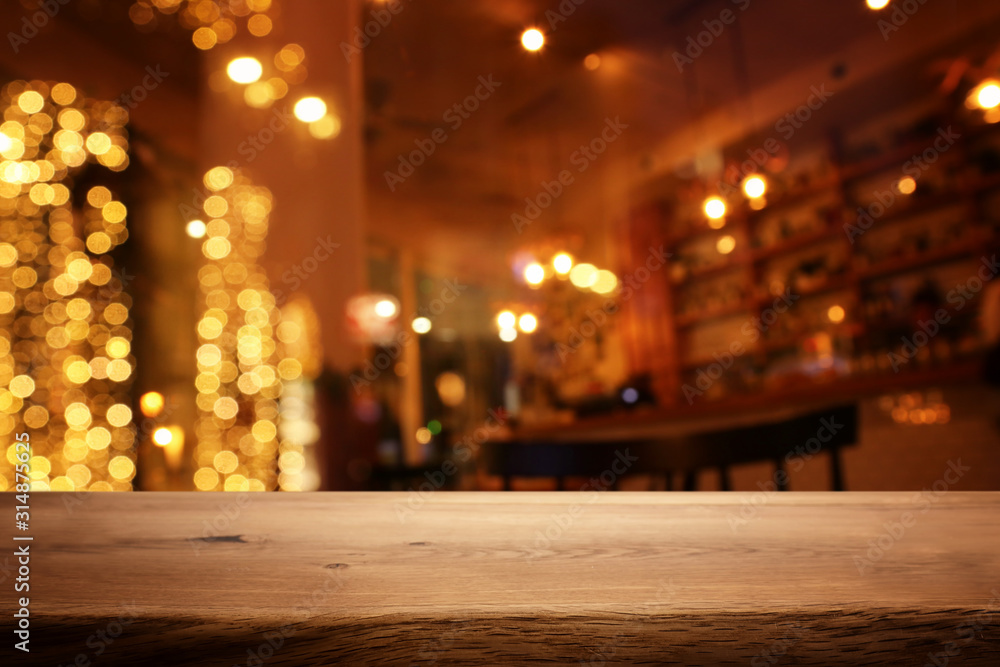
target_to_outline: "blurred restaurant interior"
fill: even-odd
[[[3,3],[0,59],[0,430],[6,443],[0,490],[14,489],[14,433],[30,433],[32,488],[42,490],[399,491],[604,488],[620,490],[913,490],[926,489],[950,469],[956,490],[1000,490],[1000,264],[1000,5],[992,0],[847,0],[814,4],[789,0],[499,0],[463,2],[386,0],[19,0]]]

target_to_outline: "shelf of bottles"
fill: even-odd
[[[766,175],[767,196],[721,198],[723,214],[713,217],[700,189],[691,185],[689,198],[676,204],[668,235],[674,256],[669,282],[674,298],[673,322],[678,336],[681,395],[714,398],[871,374],[922,373],[972,360],[986,345],[976,318],[979,294],[992,274],[988,257],[1000,237],[1000,126],[997,115],[957,114],[922,108],[907,118],[892,118],[898,130],[839,135],[827,149],[787,160],[780,175]]]

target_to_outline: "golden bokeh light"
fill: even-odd
[[[432,323],[430,319],[425,317],[417,317],[411,322],[411,327],[415,333],[422,334],[426,334],[432,329]]]
[[[543,33],[540,30],[533,28],[523,31],[521,38],[522,47],[529,51],[537,51],[543,47],[545,40]]]
[[[745,195],[749,198],[753,199],[758,198],[764,195],[766,191],[766,183],[762,176],[754,175],[748,177],[744,180],[742,185]]]
[[[711,219],[721,219],[726,213],[726,204],[720,197],[710,197],[704,202],[703,209],[706,216]]]
[[[258,81],[263,73],[263,67],[258,59],[251,57],[240,57],[232,60],[228,63],[226,71],[229,78],[233,81],[240,84],[249,84]]]
[[[545,275],[545,270],[543,266],[536,262],[534,262],[527,265],[524,270],[523,275],[526,282],[530,285],[539,285],[544,281]]]
[[[573,285],[580,289],[587,289],[593,286],[598,280],[598,271],[597,267],[589,263],[582,263],[574,266],[569,273],[570,280]]]
[[[165,397],[160,393],[155,391],[151,391],[143,394],[140,398],[139,404],[141,413],[146,417],[155,418],[163,411],[165,404]]]
[[[303,122],[311,123],[320,120],[327,112],[327,105],[323,100],[317,97],[306,97],[297,101],[294,106],[293,111],[296,118]]]
[[[553,257],[552,264],[553,268],[557,274],[564,275],[569,273],[573,266],[573,259],[571,255],[567,253],[560,253]]]
[[[736,239],[730,235],[724,235],[717,240],[716,245],[716,250],[721,254],[729,254],[736,248]]]

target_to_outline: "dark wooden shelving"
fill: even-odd
[[[753,301],[749,300],[745,300],[739,303],[698,313],[676,316],[675,323],[678,328],[686,328],[707,321],[720,319],[724,317],[742,312],[749,312],[753,307]]]
[[[756,249],[752,253],[753,262],[758,262],[782,255],[834,237],[839,234],[844,234],[842,227],[835,225],[828,225],[820,229],[792,236],[774,244]]]
[[[673,281],[675,285],[680,285],[692,281],[702,280],[720,275],[732,270],[744,268],[747,266],[749,259],[747,253],[738,253],[734,252],[722,262],[713,265],[691,270],[680,280]]]
[[[676,355],[659,386],[676,393],[669,401],[680,400],[681,375],[718,361],[710,355],[682,361],[687,341],[703,325],[743,314],[748,321],[773,303],[774,295],[767,294],[767,265],[774,260],[795,257],[800,252],[847,253],[848,262],[840,273],[806,289],[790,291],[804,298],[843,292],[847,319],[822,329],[837,338],[849,338],[862,345],[870,337],[895,325],[886,318],[866,323],[861,310],[866,283],[972,257],[986,243],[999,240],[990,228],[1000,226],[986,208],[984,194],[1000,187],[1000,173],[948,172],[944,189],[931,194],[896,195],[895,203],[875,221],[876,225],[920,223],[916,217],[926,213],[944,213],[952,206],[961,211],[963,224],[984,223],[962,231],[969,233],[959,241],[864,266],[858,261],[867,242],[851,243],[844,223],[854,223],[854,212],[867,206],[853,200],[851,195],[860,180],[894,168],[901,171],[904,162],[932,145],[937,135],[929,133],[884,150],[877,155],[846,163],[835,159],[837,140],[831,140],[827,168],[810,172],[823,174],[801,185],[772,182],[769,203],[761,210],[749,210],[749,201],[731,202],[724,228],[712,229],[704,222],[668,238],[671,247],[708,236],[731,234],[747,242],[718,264],[689,272],[681,280],[666,279],[668,293],[683,290],[686,284],[727,275],[750,295],[728,306],[684,314],[670,313],[665,321],[671,330],[667,336]],[[763,384],[753,395],[733,394],[719,401],[705,401],[698,410],[716,412],[729,406],[757,406],[809,396],[845,394],[972,378],[976,359],[962,356],[951,365],[925,367],[901,373],[875,372],[835,378],[804,377]],[[818,226],[762,247],[753,248],[756,227],[770,216],[798,205],[812,206]],[[743,355],[767,366],[771,353],[794,349],[819,331],[810,334],[757,341]],[[957,120],[954,125],[964,138],[985,135],[1000,128],[965,128]],[[960,141],[948,156],[962,159],[970,146]],[[676,296],[667,303],[677,303]]]
[[[798,204],[802,204],[828,193],[839,186],[840,178],[832,177],[808,185],[798,189],[791,189],[772,199],[767,197],[767,204],[764,208],[757,210],[750,210],[746,212],[747,219],[753,223],[769,213],[779,210],[792,207]]]
[[[904,256],[881,261],[869,267],[856,269],[855,272],[860,280],[870,280],[942,263],[968,255],[975,249],[982,245],[983,240],[974,237],[948,246],[916,255]]]

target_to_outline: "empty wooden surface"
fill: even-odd
[[[322,664],[628,664],[767,665],[1000,664],[1000,494],[947,492],[922,497],[914,493],[436,493],[423,500],[406,493],[254,494],[31,494],[31,655],[14,659],[32,664],[313,665]],[[14,598],[7,581],[3,616],[9,620]]]

